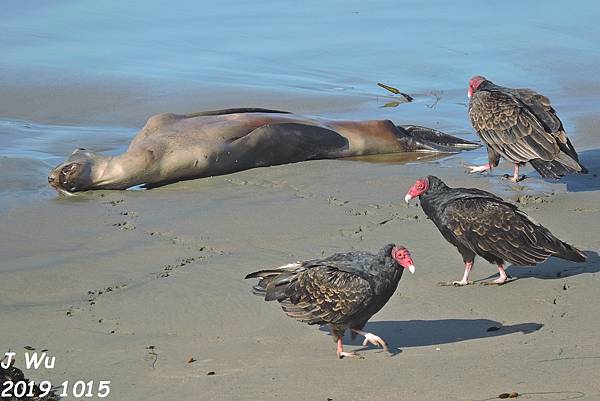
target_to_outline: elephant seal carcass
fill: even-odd
[[[181,115],[168,113],[152,116],[132,141],[127,151],[114,157],[99,155],[81,148],[74,151],[68,159],[50,172],[48,179],[50,185],[63,194],[96,189],[124,189],[142,184],[151,187],[182,180],[221,175],[257,167],[269,166],[318,159],[327,159],[389,153],[423,151],[452,153],[464,149],[476,148],[480,145],[442,133],[433,129],[411,125],[398,126],[388,120],[342,121],[296,115],[290,112],[253,108],[201,112]]]

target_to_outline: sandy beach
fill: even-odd
[[[519,392],[518,400],[600,400],[600,342],[597,304],[600,297],[600,119],[595,50],[587,48],[599,34],[582,10],[562,12],[573,20],[552,31],[544,24],[528,26],[524,33],[546,32],[564,57],[563,62],[517,64],[514,60],[529,45],[536,56],[548,50],[534,39],[521,43],[514,53],[491,32],[481,37],[497,47],[499,62],[487,62],[493,51],[468,41],[470,30],[460,32],[449,51],[443,37],[467,18],[461,13],[384,62],[403,29],[390,15],[378,20],[392,4],[388,2],[371,11],[360,3],[328,5],[321,17],[315,4],[301,17],[338,25],[350,36],[348,21],[359,21],[353,44],[332,37],[306,49],[286,35],[294,17],[277,8],[247,6],[231,17],[232,24],[250,16],[280,14],[282,19],[270,28],[238,28],[247,44],[260,38],[273,41],[272,52],[253,59],[231,44],[232,56],[183,41],[172,48],[160,41],[155,45],[159,56],[204,52],[207,60],[193,77],[194,58],[166,64],[165,57],[156,57],[140,73],[124,55],[117,73],[109,61],[89,69],[87,58],[75,58],[74,74],[68,70],[68,45],[53,55],[54,43],[77,43],[61,27],[42,37],[41,17],[12,4],[6,10],[22,19],[31,36],[7,20],[0,21],[10,39],[0,45],[7,59],[0,66],[0,238],[0,351],[15,351],[16,364],[30,380],[63,383],[110,381],[110,400],[158,400],[248,401],[253,400],[329,400],[480,401],[496,399],[501,393]],[[504,161],[492,175],[467,175],[463,165],[486,160],[484,149],[438,159],[407,163],[331,160],[303,162],[178,183],[146,191],[91,191],[60,198],[47,186],[46,174],[78,145],[113,154],[121,152],[149,116],[163,111],[184,112],[242,106],[268,107],[344,119],[388,118],[398,123],[424,124],[467,139],[475,139],[466,115],[466,86],[469,75],[490,70],[512,86],[530,85],[551,97],[589,174],[555,182],[541,179],[529,166],[523,171],[531,177],[516,185],[500,178],[512,168]],[[394,356],[346,337],[343,344],[350,350],[362,350],[363,359],[337,359],[329,331],[288,319],[278,306],[251,294],[252,281],[243,279],[248,272],[353,249],[375,251],[391,241],[409,247],[415,262],[416,274],[403,276],[396,294],[365,327],[389,341]],[[463,267],[461,257],[426,217],[417,202],[407,205],[403,196],[416,179],[429,174],[440,176],[450,185],[482,188],[512,201],[559,237],[586,252],[587,262],[578,264],[552,258],[535,268],[511,266],[507,270],[516,280],[500,287],[480,285],[497,273],[496,267],[478,258],[473,273],[475,285],[457,288],[437,284],[461,278]],[[25,369],[25,354],[42,351],[57,358],[54,368]],[[382,107],[397,99],[375,86],[381,79],[413,95],[415,102]],[[92,10],[101,21],[116,18],[117,26],[150,21],[150,11],[144,10],[137,18]],[[424,30],[420,17],[429,7],[410,3],[405,27]],[[412,51],[432,44],[446,59],[428,62]],[[63,9],[49,11],[53,16],[81,12],[76,4],[68,1]],[[268,29],[281,30],[291,49],[277,43]],[[206,20],[222,15],[224,7],[207,10]],[[103,54],[103,41],[82,37]],[[586,85],[567,72],[589,77],[595,84]],[[147,45],[136,40],[127,41],[128,50]],[[525,20],[536,15],[532,5],[524,9]],[[455,7],[465,12],[475,2],[462,2]],[[224,32],[215,21],[210,38]],[[377,33],[369,30],[380,22],[388,24]],[[307,58],[285,59],[294,50]],[[35,52],[30,44],[46,40]],[[71,25],[75,32],[86,31],[81,25]],[[479,20],[472,29],[482,29],[485,23]],[[558,10],[548,21],[559,21]]]
[[[598,178],[588,178],[596,189],[570,193],[563,183],[541,192],[530,189],[540,182],[534,179],[521,186],[501,184],[502,188],[490,186],[498,177],[473,177],[460,174],[459,164],[450,175],[435,162],[425,164],[429,173],[445,177],[450,184],[509,191],[525,210],[559,236],[585,250],[589,261],[583,265],[552,259],[536,268],[508,268],[518,280],[502,287],[476,285],[465,288],[442,287],[435,283],[460,278],[461,257],[439,234],[417,205],[406,206],[402,199],[405,189],[422,174],[423,164],[393,165],[343,161],[316,161],[243,172],[221,177],[180,183],[149,191],[93,192],[12,210],[1,217],[3,344],[22,354],[26,345],[57,356],[56,369],[29,372],[37,380],[110,380],[114,399],[291,400],[400,400],[484,400],[504,392],[538,393],[522,399],[561,400],[583,394],[581,399],[594,400],[600,395],[596,374],[600,366],[596,303],[599,294]],[[385,337],[399,353],[392,357],[372,348],[364,352],[364,360],[337,360],[329,333],[287,319],[277,305],[267,304],[251,294],[243,276],[253,270],[350,249],[375,249],[391,241],[411,247],[418,273],[402,278],[398,292],[366,328]],[[475,267],[474,279],[481,280],[495,273],[493,266],[481,261]],[[350,348],[361,348],[359,343],[345,339]]]

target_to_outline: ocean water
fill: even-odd
[[[166,80],[186,79],[195,81],[285,89],[332,90],[349,87],[359,91],[371,91],[372,82],[380,81],[401,83],[404,91],[422,91],[434,87],[442,90],[462,88],[469,77],[478,73],[486,74],[500,82],[521,82],[553,91],[565,83],[558,79],[564,72],[577,73],[576,66],[595,65],[600,57],[598,20],[600,5],[596,1],[560,2],[520,1],[486,2],[476,1],[435,1],[361,0],[309,1],[272,0],[249,2],[237,0],[205,1],[98,1],[66,0],[60,2],[4,0],[0,6],[1,53],[3,66],[33,70],[49,68],[97,77],[111,75],[127,78],[144,78]]]
[[[174,112],[168,101],[187,89],[201,87],[208,106],[212,94],[226,90],[233,93],[244,88],[231,106],[246,105],[266,90],[291,103],[289,99],[328,96],[332,101],[316,108],[319,114],[343,118],[389,118],[400,123],[419,123],[474,139],[466,114],[466,88],[469,77],[480,73],[500,84],[532,87],[551,97],[572,136],[576,137],[575,119],[597,112],[600,96],[600,23],[600,3],[593,1],[563,2],[518,1],[486,2],[470,0],[460,1],[355,0],[313,1],[266,0],[262,1],[170,1],[4,0],[0,3],[0,93],[0,151],[0,179],[7,184],[0,189],[0,201],[28,196],[50,197],[45,180],[46,172],[78,146],[115,152],[126,147],[136,130],[135,124],[81,124],[86,119],[79,114],[76,125],[69,123],[75,106],[97,96],[107,121],[137,101],[134,96],[154,99],[148,88],[161,88],[165,107]],[[394,98],[375,84],[384,82],[416,97],[413,103],[383,108]],[[110,90],[115,81],[136,95],[111,107],[112,98],[98,95]],[[41,114],[59,119],[62,125],[42,124],[35,119]],[[357,107],[337,111],[331,104],[355,101]],[[78,95],[68,102],[70,90]],[[16,109],[12,97],[21,101]],[[36,93],[29,98],[22,93]]]

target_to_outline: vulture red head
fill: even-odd
[[[412,198],[418,197],[424,193],[429,189],[429,181],[427,177],[423,178],[417,179],[414,185],[410,188],[405,197],[405,201],[408,203]]]
[[[480,76],[474,76],[474,77],[470,79],[469,83],[468,96],[470,98],[483,82],[487,81],[486,77]]]
[[[393,246],[391,253],[392,258],[401,266],[405,269],[409,269],[410,273],[415,273],[415,267],[409,251],[408,249],[402,246]]]

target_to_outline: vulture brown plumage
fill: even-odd
[[[456,247],[462,256],[465,264],[465,271],[462,279],[452,283],[458,285],[466,285],[476,254],[490,262],[497,264],[500,276],[494,283],[503,284],[508,279],[504,269],[504,261],[519,265],[537,265],[552,256],[576,262],[584,262],[586,258],[581,251],[557,238],[547,229],[535,221],[512,204],[491,193],[473,188],[450,188],[441,180],[434,176],[418,179],[405,196],[406,203],[418,196],[424,212],[437,227],[445,239]]]
[[[501,156],[514,164],[513,182],[519,180],[519,165],[529,162],[542,177],[557,179],[569,173],[587,173],[586,168],[579,162],[579,158],[564,129],[561,121],[557,115],[548,98],[530,89],[516,89],[499,86],[481,76],[474,76],[469,83],[469,116],[473,127],[487,147],[489,164],[481,166],[470,166],[470,172],[481,172],[497,166]]]
[[[245,278],[259,278],[259,282],[252,289],[256,295],[264,296],[265,301],[278,301],[286,314],[291,317],[309,324],[329,325],[332,334],[337,342],[337,354],[340,359],[346,356],[358,356],[357,352],[343,352],[342,338],[346,329],[350,329],[353,337],[357,334],[365,337],[363,345],[370,343],[388,350],[385,340],[373,334],[361,330],[369,319],[383,307],[396,290],[404,269],[414,272],[414,265],[409,252],[405,247],[388,244],[376,254],[360,251],[344,253],[337,253],[326,258],[292,263],[276,269],[262,270],[248,274]]]

